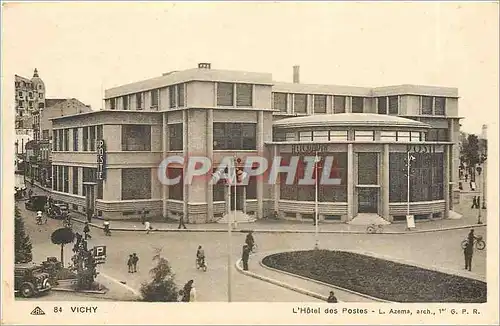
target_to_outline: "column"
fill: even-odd
[[[449,161],[449,168],[447,169],[451,169],[451,174],[449,177],[449,183],[451,183],[449,191],[451,192],[455,189],[458,188],[458,179],[456,176],[458,165],[456,167],[455,164],[454,149],[455,145],[448,145],[450,146],[449,150],[450,154]],[[453,142],[455,141],[454,128],[453,119],[449,119],[448,122],[448,141]],[[453,210],[453,200],[452,200],[450,201],[449,202],[449,210]],[[451,197],[451,194],[448,194],[448,197]]]
[[[382,155],[382,167],[381,172],[382,170],[381,177],[382,175],[381,184],[382,208],[382,217],[388,221],[392,222],[392,218],[390,215],[390,208],[389,204],[390,200],[389,198],[390,182],[390,173],[389,169],[390,165],[389,144],[384,144],[384,147]]]
[[[352,220],[354,215],[353,211],[354,201],[354,191],[353,168],[354,162],[353,157],[353,144],[348,144],[347,161],[347,176],[348,174],[347,183],[347,221],[348,221]]]
[[[256,141],[257,145],[257,151],[258,155],[262,157],[264,153],[264,142],[263,138],[264,128],[264,120],[263,111],[258,111],[257,128],[257,137]],[[256,218],[259,219],[263,217],[263,182],[262,178],[257,178],[257,190],[256,188],[257,196],[257,207]]]
[[[163,118],[162,125],[162,160],[166,158],[167,157],[168,135],[167,114],[166,112],[162,114],[162,120]],[[168,189],[167,185],[162,184],[162,214],[165,219],[168,215],[167,205]],[[161,173],[166,173],[166,171],[161,171]]]
[[[444,218],[448,218],[450,207],[450,168],[449,170],[450,162],[450,149],[451,145],[444,145],[444,160],[443,169],[446,171],[443,171],[444,180],[443,181],[443,191],[445,203],[444,214]]]
[[[188,113],[187,109],[182,111],[183,117],[183,157],[186,158],[188,153]],[[184,221],[189,223],[188,210],[189,190],[189,186],[185,184],[183,186],[183,213]]]
[[[275,181],[273,185],[274,199],[274,211],[278,213],[279,215],[279,210],[280,190],[280,180],[278,175],[276,182]],[[277,159],[275,158],[280,155],[278,145],[274,145],[273,148],[273,159]]]
[[[212,162],[213,160],[213,109],[207,109],[206,140],[207,156]],[[206,200],[207,204],[207,212],[206,223],[212,220],[214,215],[213,210],[213,186],[208,183],[207,184]],[[213,166],[213,161],[211,165]]]

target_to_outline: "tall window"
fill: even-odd
[[[129,97],[128,95],[124,95],[122,101],[123,99],[123,110],[129,110]]]
[[[59,139],[58,145],[58,149],[59,151],[63,151],[64,149],[64,131],[63,129],[59,129],[58,132],[58,141]]]
[[[64,151],[69,151],[69,129],[64,129]]]
[[[85,182],[96,182],[97,180],[97,169],[93,168],[88,168],[84,167],[83,169],[82,167],[82,181]],[[83,186],[83,182],[82,185],[82,195],[85,196],[86,196],[86,187]]]
[[[89,132],[90,134],[89,139],[90,151],[95,151],[96,141],[96,126],[90,126],[89,128]]]
[[[378,114],[387,114],[387,97],[378,97]]]
[[[53,164],[52,173],[52,189],[57,191],[57,187],[58,175],[58,166],[54,165]]]
[[[72,183],[72,193],[74,194],[78,194],[78,184],[79,186],[78,179],[79,178],[78,171],[79,167],[72,167],[73,182]]]
[[[287,97],[288,97],[286,93],[273,93],[273,109],[278,110],[281,112],[287,112]]]
[[[83,151],[88,151],[88,144],[89,132],[88,128],[90,127],[83,127]]]
[[[64,177],[63,192],[68,193],[69,193],[69,167],[67,166],[65,166],[63,167]]]
[[[63,176],[64,171],[63,166],[57,166],[58,172],[58,176],[57,191],[63,191],[64,185],[64,174]]]
[[[431,129],[427,131],[426,140],[428,141],[448,141],[448,130],[446,129]]]
[[[173,151],[178,150],[183,150],[183,124],[181,123],[177,123],[179,124],[174,124],[168,125],[169,133],[169,149]]]
[[[422,96],[421,99],[421,111],[423,115],[432,115],[433,107],[433,98],[429,96]]]
[[[364,109],[364,98],[362,97],[352,97],[352,112],[355,113],[363,113]]]
[[[151,168],[130,168],[128,169],[122,169],[122,197],[121,195],[122,200],[143,199],[151,199]]]
[[[213,189],[213,200],[214,202],[219,201],[225,201],[225,189],[226,185],[225,184],[225,180],[221,178],[221,179],[218,180],[217,183],[212,185]],[[213,173],[217,172],[217,168],[213,168]]]
[[[176,184],[168,185],[168,197],[169,199],[178,200],[182,201],[183,199],[184,186],[183,177],[183,169],[179,168],[167,168],[167,174],[169,179],[175,179],[178,177],[180,177],[178,182]]]
[[[217,83],[217,106],[233,106],[234,104],[234,84],[232,83]]]
[[[42,138],[46,140],[49,139],[49,131],[50,130],[46,129],[42,131]]]
[[[252,105],[253,89],[253,85],[251,84],[236,84],[236,105],[239,107],[251,107]]]
[[[214,141],[214,150],[256,150],[256,124],[252,123],[213,123]]]
[[[122,151],[151,151],[151,126],[147,125],[122,125]]]
[[[314,113],[326,113],[326,95],[314,95]]]
[[[334,113],[345,113],[345,101],[346,97],[344,96],[339,96],[335,95],[334,98]]]
[[[389,114],[393,115],[397,115],[399,112],[399,101],[398,96],[390,96],[389,99]]]
[[[141,110],[143,107],[143,93],[141,92],[136,94],[136,108],[137,110]]]
[[[295,113],[307,113],[307,95],[305,94],[295,94],[294,97],[294,109]]]
[[[436,97],[435,100],[435,115],[445,115],[446,98],[442,97]]]
[[[378,184],[378,153],[362,152],[358,152],[358,185],[374,185]]]
[[[176,96],[175,85],[173,85],[168,87],[169,93],[169,107],[172,108],[176,107]]]
[[[185,99],[184,90],[184,85],[186,85],[182,83],[177,85],[177,106],[180,107],[184,107],[184,97]]]
[[[150,94],[151,98],[151,106],[153,107],[157,107],[158,105],[158,101],[159,93],[158,89],[153,89],[155,90],[151,90]]]
[[[53,130],[53,142],[52,147],[53,147],[52,149],[53,151],[57,151],[58,137],[58,132],[57,130]]]
[[[113,98],[112,98],[108,101],[110,101],[110,108],[111,110],[115,110],[116,106],[115,100],[117,99]]]

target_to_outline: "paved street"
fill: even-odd
[[[121,290],[124,296],[130,297],[131,293],[124,287],[119,285],[119,281],[125,281],[126,285],[138,291],[142,282],[149,281],[148,271],[153,265],[152,259],[155,248],[162,248],[162,252],[170,262],[176,274],[176,283],[180,286],[190,279],[194,279],[199,301],[227,301],[227,234],[208,232],[199,233],[155,232],[148,234],[141,232],[114,232],[111,237],[104,237],[102,230],[92,229],[93,239],[89,241],[89,246],[100,245],[107,245],[107,262],[99,267],[99,272],[116,281],[109,282],[112,288],[110,295],[115,298]],[[382,255],[412,261],[424,265],[435,265],[454,270],[462,270],[464,264],[460,241],[465,238],[468,229],[428,233],[399,235],[375,234],[320,234],[320,244],[321,248],[359,250],[372,252]],[[289,302],[297,301],[304,302],[317,300],[312,298],[238,273],[233,267],[233,301],[254,302],[258,301]],[[34,244],[34,253],[35,261],[40,261],[49,256],[59,256],[59,247],[50,243],[50,232],[63,224],[61,221],[50,220],[47,225],[39,226],[35,225],[35,213],[26,211],[21,201],[21,212],[26,218],[28,231]],[[314,234],[257,233],[255,236],[260,252],[269,251],[312,248],[314,244]],[[472,274],[485,277],[486,273],[486,251],[475,251]],[[195,255],[198,244],[204,245],[209,269],[206,273],[195,269]],[[233,233],[232,263],[239,259],[245,233]],[[138,274],[128,274],[126,263],[128,254],[136,252],[140,258]],[[69,261],[71,254],[71,245],[65,249],[65,262]],[[486,228],[480,228],[476,232],[485,236]],[[81,232],[82,225],[75,224],[75,229]],[[56,294],[53,299],[61,297],[66,298],[61,294]]]

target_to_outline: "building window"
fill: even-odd
[[[155,90],[151,90],[150,94],[151,98],[151,107],[158,107],[158,96],[159,92],[158,89],[153,89]]]
[[[400,142],[410,142],[410,132],[406,132],[398,131],[397,134],[397,141]]]
[[[329,131],[313,131],[313,139],[316,143],[316,141],[321,142],[319,141],[324,142],[329,141]]]
[[[213,191],[213,201],[216,202],[224,202],[225,200],[225,189],[226,185],[224,179],[220,178],[216,183],[212,185]],[[213,168],[213,173],[215,173],[219,170],[217,168]]]
[[[302,131],[300,132],[299,133],[299,141],[303,141],[312,142],[313,140],[312,131]]]
[[[185,97],[184,92],[184,88],[185,84],[178,84],[177,87],[177,106],[180,107],[184,107],[184,99]]]
[[[178,124],[174,124],[168,125],[169,133],[169,150],[174,151],[178,151],[183,150],[183,125],[184,124],[180,123]]]
[[[129,110],[129,97],[130,96],[127,95],[123,96],[122,101],[123,99],[123,110]]]
[[[434,114],[437,115],[445,115],[445,112],[446,98],[442,97],[436,97],[435,100],[435,107]]]
[[[399,100],[398,96],[390,96],[389,99],[389,114],[394,115],[396,115],[400,112],[398,111],[399,105]]]
[[[344,96],[334,96],[334,113],[345,113],[345,107],[346,97]]]
[[[122,179],[122,200],[145,199],[151,199],[151,168],[130,168],[128,169],[121,169]]]
[[[143,108],[143,93],[141,92],[136,94],[136,109],[138,110],[142,110]]]
[[[23,108],[24,106],[24,101],[20,100],[18,103],[19,108]]]
[[[435,200],[443,200],[443,153],[412,153],[412,157],[416,158],[412,162],[410,172],[410,201],[413,202]],[[390,202],[407,202],[407,175],[408,169],[406,165],[407,153],[390,153],[390,163],[389,170],[390,188],[389,192]]]
[[[33,108],[33,102],[31,101],[28,102],[28,107],[31,108]]]
[[[39,109],[43,109],[44,107],[44,103],[39,103],[38,105]]]
[[[387,114],[387,97],[378,97],[378,103],[377,107],[378,111],[378,114]]]
[[[169,179],[175,179],[179,177],[179,182],[176,183],[171,185],[168,185],[168,198],[170,199],[182,201],[183,199],[184,186],[183,177],[183,169],[179,168],[167,168],[167,175]],[[215,198],[214,196],[214,200],[215,202]]]
[[[39,99],[43,99],[43,93],[39,93]]]
[[[295,94],[294,97],[294,109],[295,113],[307,113],[307,95],[305,94]]]
[[[217,106],[233,106],[234,104],[234,84],[232,83],[217,83]]]
[[[341,131],[333,130],[329,132],[330,141],[347,141],[347,136],[348,138],[347,131]]]
[[[64,129],[64,151],[69,151],[69,129]]]
[[[29,98],[32,99],[33,97],[33,93],[31,92],[27,93],[29,94]]]
[[[42,131],[42,138],[45,140],[49,139],[49,131],[50,130],[46,129]]]
[[[364,131],[356,130],[355,133],[355,141],[374,141],[374,131]]]
[[[417,142],[421,141],[420,136],[421,133],[419,132],[410,132],[410,141],[413,142]]]
[[[355,113],[363,113],[364,109],[364,98],[362,97],[352,97],[352,112]]]
[[[53,146],[52,150],[54,151],[57,151],[58,138],[58,134],[57,130],[53,130],[53,139],[52,146],[53,144],[52,148]]]
[[[38,89],[42,89],[42,85],[38,85]]]
[[[116,100],[115,98],[111,98],[110,101],[110,108],[111,110],[115,110],[116,108],[116,103],[115,99]]]
[[[84,167],[83,169],[82,167],[82,181],[85,182],[96,182],[97,180],[97,169],[93,168],[88,168]],[[85,187],[82,182],[82,195],[85,196],[86,196],[86,187]]]
[[[274,110],[278,110],[281,112],[287,112],[287,102],[288,94],[284,93],[273,93],[273,108]]]
[[[314,95],[314,113],[326,113],[326,95]]]
[[[57,166],[58,172],[58,178],[57,187],[57,191],[63,191],[64,185],[64,174],[63,176],[64,171],[63,166]]]
[[[433,98],[429,96],[422,96],[421,99],[421,113],[424,115],[432,115],[433,107]]]
[[[151,126],[147,125],[122,125],[122,151],[151,151]]]
[[[73,181],[72,186],[72,190],[73,194],[78,194],[78,184],[79,186],[78,179],[79,175],[78,174],[78,167],[72,167]]]
[[[378,184],[378,153],[362,152],[358,152],[358,185],[374,185]]]
[[[19,98],[23,98],[23,93],[22,92],[18,92],[18,94]]]
[[[169,107],[172,108],[176,107],[176,96],[175,85],[173,85],[168,87],[169,93]]]
[[[428,141],[448,141],[448,130],[446,129],[431,129],[427,131],[426,140]]]
[[[236,106],[239,107],[252,107],[253,88],[253,84],[236,84]]]
[[[214,150],[256,150],[256,124],[250,123],[213,123]]]
[[[88,140],[89,136],[88,129],[90,127],[83,127],[83,151],[88,151]]]
[[[63,151],[64,145],[64,131],[63,129],[59,129],[58,132],[58,141],[59,139],[58,145],[58,149],[59,151]]]
[[[89,139],[90,151],[95,151],[96,141],[96,126],[90,126],[89,129],[90,135]]]
[[[64,177],[63,192],[68,193],[69,193],[69,167],[67,166],[65,166],[63,167]]]
[[[397,132],[395,131],[381,131],[380,136],[380,140],[383,141],[393,142],[397,141]]]

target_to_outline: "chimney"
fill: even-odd
[[[293,66],[293,83],[300,83],[300,66],[296,65],[297,66]]]
[[[211,69],[211,63],[199,63],[198,65],[198,69]]]

